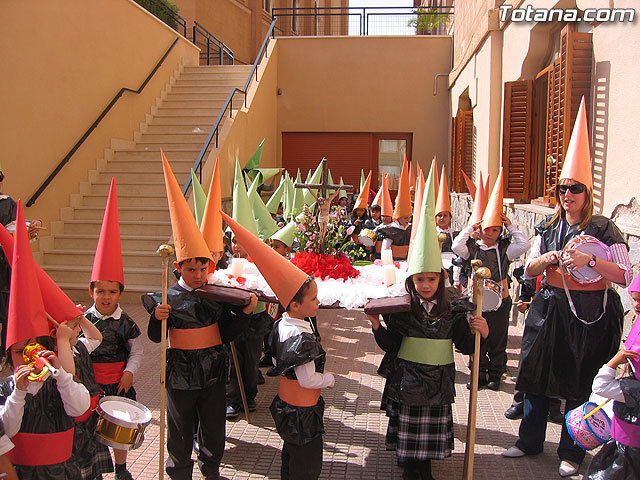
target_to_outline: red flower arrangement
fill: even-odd
[[[323,280],[327,278],[347,280],[346,279],[356,277],[361,273],[353,267],[348,257],[343,254],[336,256],[325,255],[311,252],[298,252],[291,260],[295,265],[309,275]]]

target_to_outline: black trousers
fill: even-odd
[[[200,451],[198,455],[198,463],[203,476],[208,479],[218,478],[219,466],[224,452],[225,440],[225,391],[223,382],[208,388],[197,390],[185,390],[167,389],[167,419],[168,433],[167,446],[169,457],[166,464],[166,472],[172,480],[190,480],[192,476],[193,463],[191,456],[193,445],[193,437],[194,419],[197,418],[199,425],[197,435]]]
[[[262,350],[263,337],[255,338],[251,337],[235,343],[239,367],[247,400],[248,401],[254,401],[258,391],[258,375],[259,369],[258,365]],[[230,380],[227,386],[226,393],[227,405],[242,406],[241,395],[234,363],[230,353]]]
[[[323,446],[323,441],[322,436],[318,436],[310,442],[304,445],[295,445],[285,441],[283,445],[281,457],[281,480],[315,480],[319,478],[322,468]]]
[[[489,336],[481,345],[479,370],[481,375],[484,374],[488,375],[489,381],[496,381],[500,380],[501,376],[505,371],[506,363],[506,350],[508,338],[509,315],[512,307],[512,300],[509,296],[502,300],[502,304],[496,311],[490,312],[483,312],[483,316],[486,320],[489,327]]]

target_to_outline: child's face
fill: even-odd
[[[106,315],[108,316],[114,313],[118,306],[119,300],[122,294],[119,283],[111,281],[96,281],[93,290],[90,289],[90,293],[95,303],[97,311],[102,315]]]
[[[380,210],[372,210],[371,212],[371,216],[373,220],[377,221],[380,219],[381,215],[381,214]]]
[[[480,236],[482,241],[488,246],[494,245],[497,241],[501,233],[502,229],[501,227],[490,227],[481,230]]]
[[[302,302],[292,302],[290,308],[292,313],[295,318],[302,318],[315,316],[319,307],[319,301],[317,297],[318,289],[316,282],[312,281],[303,298]]]
[[[347,203],[347,198],[345,197],[343,197],[339,199],[339,203],[338,201],[340,207],[346,207]]]
[[[364,215],[365,211],[365,209],[363,208],[358,208],[356,209],[355,210],[355,215],[358,217],[362,217]]]
[[[34,340],[32,339],[29,339],[18,342],[11,346],[9,350],[14,368],[14,372],[18,366],[26,364],[22,354],[24,349],[27,344]]]
[[[289,247],[281,241],[276,239],[272,239],[270,244],[271,248],[280,254],[280,255],[285,256],[291,251],[291,247]]]
[[[248,255],[245,249],[236,241],[235,236],[232,242],[232,252],[234,256],[234,257],[241,258],[246,258]]]
[[[640,315],[640,292],[631,292],[632,304],[634,310],[637,315]]]
[[[208,275],[209,261],[202,263],[196,259],[192,258],[185,261],[180,265],[176,262],[174,262],[174,266],[180,274],[185,283],[191,288],[200,288],[207,280]]]
[[[409,223],[411,219],[411,216],[404,216],[397,219],[398,223],[404,227],[408,226]]]
[[[417,292],[420,296],[426,300],[431,300],[437,291],[440,279],[440,274],[436,273],[428,272],[421,272],[423,273],[414,274],[412,278]]]
[[[437,226],[443,230],[445,230],[449,228],[451,224],[451,214],[448,212],[441,212],[436,215],[436,222]]]
[[[392,223],[392,217],[390,216],[383,216],[381,215],[382,220],[383,224],[388,225]]]

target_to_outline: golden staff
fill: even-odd
[[[167,338],[167,318],[161,321],[161,355],[160,378],[160,432],[159,465],[159,479],[163,480],[164,476],[164,459],[165,437],[166,388],[166,360]],[[160,246],[156,253],[161,256],[162,262],[162,304],[167,304],[168,271],[169,261],[169,257],[173,255],[175,251],[173,247],[165,244]]]
[[[467,432],[463,473],[463,480],[473,480],[474,451],[476,431],[477,401],[480,355],[480,333],[475,330],[475,343],[471,369],[471,387],[469,399],[469,408]],[[484,283],[485,279],[490,278],[491,274],[490,270],[486,267],[482,267],[482,261],[475,259],[470,262],[473,269],[473,301],[476,305],[475,316],[482,316],[482,307]]]

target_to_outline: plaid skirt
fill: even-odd
[[[108,447],[96,441],[96,449],[92,464],[84,466],[80,465],[81,472],[83,480],[93,480],[97,478],[101,478],[102,473],[109,473],[114,471],[114,467],[111,455]]]
[[[431,406],[412,406],[401,404],[383,397],[381,409],[385,410],[389,420],[385,443],[387,450],[396,451],[399,462],[432,459],[443,459],[451,456],[454,445],[452,411],[450,404]]]

